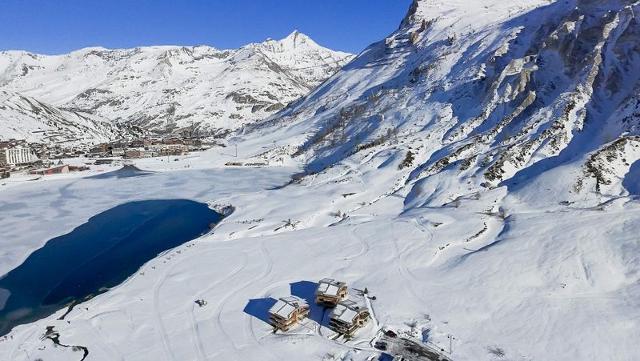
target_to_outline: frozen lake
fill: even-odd
[[[214,224],[220,221],[222,216],[209,208],[206,204],[180,199],[168,200],[154,200],[129,202],[112,208],[96,215],[69,233],[49,240],[44,246],[31,253],[23,263],[0,279],[0,335],[6,334],[15,326],[48,316],[72,302],[83,300],[121,283],[134,273],[145,263],[164,251],[171,249],[208,232]]]

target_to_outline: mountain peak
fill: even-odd
[[[294,30],[288,35],[284,38],[280,40],[276,41],[271,40],[286,49],[294,49],[300,47],[306,46],[315,47],[321,47],[307,35],[297,30]]]
[[[270,38],[261,43],[254,43],[247,46],[247,48],[254,49],[259,49],[262,51],[266,51],[273,55],[278,54],[284,55],[292,53],[320,54],[320,58],[349,58],[353,55],[344,52],[332,50],[316,43],[314,40],[307,35],[297,30],[293,30],[289,35],[279,40],[275,40]]]
[[[303,33],[302,33],[296,29],[296,30],[292,31],[288,36],[281,40],[282,41],[291,41],[295,43],[298,42],[305,42],[312,39],[310,37]]]

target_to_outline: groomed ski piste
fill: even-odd
[[[76,307],[59,321],[67,309],[30,324],[18,326],[0,341],[0,360],[81,360],[88,349],[86,360],[377,360],[383,353],[373,347],[383,329],[442,351],[453,360],[618,360],[635,361],[640,337],[640,206],[638,199],[637,155],[633,144],[635,117],[623,123],[613,103],[599,109],[604,123],[579,124],[581,117],[572,112],[561,120],[576,128],[560,134],[531,130],[556,117],[547,102],[527,104],[538,109],[511,116],[530,87],[538,86],[549,78],[528,79],[526,66],[514,71],[522,86],[496,87],[497,94],[509,93],[499,106],[480,102],[492,116],[465,118],[440,89],[425,94],[425,84],[465,89],[480,55],[451,76],[449,57],[460,52],[438,53],[455,45],[477,54],[523,55],[520,50],[488,39],[468,48],[482,34],[528,42],[545,33],[531,24],[521,39],[514,30],[526,19],[553,33],[555,22],[575,9],[607,12],[604,23],[634,30],[638,26],[629,11],[638,6],[625,1],[596,1],[442,2],[418,0],[400,29],[383,42],[375,44],[305,99],[231,140],[239,146],[237,158],[231,148],[216,148],[193,156],[136,160],[134,166],[149,172],[143,177],[90,177],[77,174],[32,180],[9,178],[0,189],[1,274],[11,270],[48,239],[69,232],[95,214],[132,200],[182,198],[236,209],[208,234],[167,252],[148,262],[124,283]],[[308,319],[288,332],[275,332],[266,321],[268,308],[281,296],[313,297],[315,282],[326,277],[339,279],[356,288],[368,290],[373,319],[349,341],[327,329],[326,313],[313,308]],[[487,140],[498,112],[514,122],[511,133],[530,137],[505,144]],[[414,79],[408,66],[420,66],[415,57],[437,53],[441,58],[426,79]],[[586,91],[589,85],[578,80],[577,92],[604,106],[598,90]],[[617,149],[623,156],[605,157],[617,138],[628,140]],[[55,347],[46,330],[52,325],[60,343],[74,347]],[[515,150],[523,150],[522,160],[512,161],[506,157]],[[497,71],[486,76],[509,81],[511,75]],[[575,79],[557,75],[556,82],[565,86]],[[618,27],[614,43],[626,38],[624,29]],[[423,39],[409,34],[419,29],[427,34]],[[607,5],[620,17],[612,23]],[[464,101],[474,105],[476,94],[468,94]],[[91,169],[92,175],[116,169]],[[489,169],[498,170],[503,179],[496,179]],[[569,32],[580,28],[555,24]],[[594,109],[575,101],[574,108]],[[534,70],[549,75],[550,69]]]

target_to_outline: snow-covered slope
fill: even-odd
[[[276,135],[283,140],[298,135],[298,146],[292,154],[308,162],[307,170],[315,172],[344,159],[365,159],[378,152],[390,152],[403,159],[410,150],[413,160],[398,173],[398,187],[415,186],[408,202],[440,204],[463,194],[504,184],[512,188],[521,188],[536,181],[540,175],[569,164],[568,173],[556,185],[567,199],[573,201],[592,190],[617,195],[626,193],[620,186],[623,176],[638,158],[640,67],[640,24],[635,16],[638,6],[634,1],[550,1],[534,0],[510,2],[425,1],[415,3],[398,31],[368,49],[328,82],[284,112],[262,124],[267,129],[284,127],[286,135]]]
[[[65,144],[69,145],[90,144],[108,141],[131,133],[116,126],[109,122],[94,115],[78,111],[60,109],[32,98],[8,91],[0,90],[0,140],[13,139],[22,139],[32,142],[51,144]]]
[[[233,50],[220,50],[206,46],[186,47],[162,46],[115,50],[99,48],[89,48],[62,55],[48,56],[16,51],[0,52],[0,88],[27,95],[58,107],[90,113],[116,123],[134,124],[150,131],[168,132],[187,127],[210,133],[224,133],[274,113],[317,86],[353,57],[349,54],[334,51],[321,47],[307,36],[296,31],[284,39],[252,44]]]
[[[152,260],[125,283],[73,309],[62,321],[64,312],[15,329],[0,345],[0,357],[19,361],[80,359],[81,353],[54,347],[44,335],[47,326],[54,326],[64,344],[85,346],[94,360],[376,360],[381,354],[372,347],[376,332],[383,327],[451,352],[455,361],[542,360],[636,360],[640,330],[640,223],[637,95],[639,71],[638,5],[633,1],[539,0],[417,0],[397,31],[365,51],[316,90],[278,114],[247,128],[234,139],[239,153],[216,149],[167,163],[162,159],[137,160],[137,167],[159,171],[140,179],[64,179],[9,183],[0,194],[0,229],[5,229],[0,264],[7,271],[48,238],[70,231],[94,214],[135,199],[186,198],[232,205],[236,208],[212,233]],[[292,293],[313,302],[313,282],[329,276],[370,291],[373,321],[348,341],[328,329],[323,309],[313,308],[311,319],[289,333],[274,333],[265,320],[269,302]],[[222,167],[226,164],[267,164],[272,167]],[[29,227],[47,218],[52,230]],[[298,165],[293,168],[273,167],[282,164]],[[193,301],[207,300],[202,308]]]

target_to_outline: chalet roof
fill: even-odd
[[[301,307],[308,306],[307,302],[302,299],[295,296],[289,296],[287,297],[282,297],[270,308],[269,313],[288,319],[295,310]]]
[[[346,284],[344,282],[340,282],[329,278],[325,278],[319,281],[318,286],[316,293],[318,294],[333,295],[337,295],[340,288]]]
[[[352,300],[344,300],[339,302],[337,306],[332,310],[331,317],[333,319],[337,319],[344,322],[348,323],[352,323],[355,317],[366,307]]]

